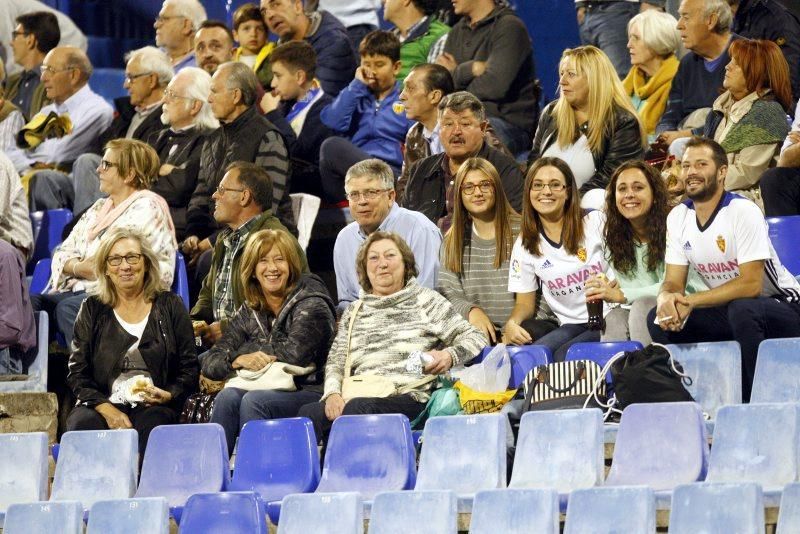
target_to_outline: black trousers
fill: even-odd
[[[760,186],[766,217],[793,215],[800,215],[800,168],[772,168],[763,173],[760,180]]]

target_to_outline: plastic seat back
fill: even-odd
[[[693,534],[705,532],[748,534],[763,534],[765,530],[763,497],[760,486],[754,483],[697,483],[678,486],[673,492],[669,526],[669,534]]]
[[[420,490],[451,490],[459,494],[472,494],[481,490],[506,487],[506,416],[499,414],[485,414],[481,415],[433,417],[427,421],[423,433],[423,442],[415,489]]]
[[[653,489],[642,486],[600,487],[576,490],[571,493],[567,508],[564,534],[592,534],[599,533],[652,534],[656,528],[655,497]]]
[[[4,514],[7,508],[13,504],[47,500],[49,480],[48,459],[48,435],[43,432],[26,433],[0,434],[0,527],[2,527]]]
[[[282,506],[281,519],[277,530],[278,534],[363,534],[364,530],[363,522],[363,504],[360,494],[353,492],[347,493],[330,493],[294,494],[286,496],[283,500]]]
[[[253,491],[259,494],[264,501],[276,501],[291,493],[307,493],[316,490],[320,476],[320,463],[317,442],[311,421],[306,418],[287,418],[271,420],[256,420],[246,423],[239,437],[235,468],[230,489],[236,491]]]
[[[89,84],[93,91],[104,98],[112,106],[115,98],[127,96],[126,91],[123,85],[125,78],[125,70],[113,68],[95,68],[89,81]]]
[[[781,262],[794,277],[800,275],[800,251],[797,246],[797,236],[800,235],[800,216],[791,216],[771,217],[766,219],[769,227],[769,236],[773,246],[779,257]]]
[[[545,534],[559,534],[559,510],[558,493],[552,489],[499,489],[478,492],[474,498],[469,534],[526,534],[534,532]]]
[[[704,479],[708,466],[708,444],[704,420],[699,405],[692,402],[672,403],[633,404],[624,409],[617,436],[611,469],[606,480],[606,485],[646,485],[656,490],[669,490],[679,485]]]
[[[188,277],[184,257],[179,251],[176,254],[175,270],[172,287],[172,292],[181,297],[187,310],[190,310],[190,303],[188,281]]]
[[[780,511],[778,519],[776,534],[792,534],[800,532],[800,483],[792,483],[786,485],[783,490],[780,505]]]
[[[788,404],[757,404],[724,406],[718,412],[708,472],[706,480],[710,482],[754,482],[760,484],[764,490],[771,490],[797,480],[798,468],[798,405]]]
[[[45,211],[31,212],[30,215],[34,238],[34,247],[31,259],[29,260],[28,268],[35,266],[38,261],[45,258],[50,258],[55,248],[63,242],[62,236],[64,228],[73,220],[73,213],[67,209],[54,209]]]
[[[334,421],[328,442],[321,479],[317,492],[358,491],[366,501],[381,491],[414,489],[416,477],[416,455],[408,417],[398,414],[358,415],[341,416]]]
[[[751,403],[784,402],[800,402],[800,380],[797,375],[800,371],[800,360],[797,356],[800,352],[800,338],[786,338],[784,339],[768,339],[761,342],[759,346],[751,398]]]
[[[136,483],[138,464],[138,436],[136,431],[132,429],[99,431],[78,431],[66,432],[61,439],[51,494],[50,501],[79,500],[86,511],[96,502],[102,500],[131,498],[136,490]]]
[[[674,359],[681,364],[685,373],[691,378],[691,384],[685,386],[695,400],[711,418],[715,420],[718,409],[725,405],[742,403],[741,352],[738,342],[734,341],[667,345]]]
[[[18,380],[0,381],[0,392],[47,392],[48,367],[49,323],[49,317],[46,312],[40,311],[35,314],[37,326],[37,351],[35,359],[29,366],[27,370],[27,379],[23,380]]]
[[[172,514],[179,523],[183,507],[190,496],[196,493],[207,493],[225,491],[229,485],[229,458],[223,428],[215,422],[202,424],[164,425],[156,427],[149,436],[136,497],[165,497],[169,503]]]
[[[87,534],[129,534],[133,533],[162,534],[169,534],[169,511],[166,499],[159,497],[153,498],[108,500],[98,501],[91,507],[88,524]]]
[[[188,500],[184,509],[180,526],[180,534],[202,534],[214,532],[229,534],[267,534],[266,513],[263,501],[253,492],[227,492],[223,493],[200,493],[192,495]]]
[[[520,424],[510,488],[553,488],[562,493],[566,493],[576,489],[602,485],[604,477],[603,420],[600,409],[578,409],[574,410],[533,411],[523,414]]]
[[[41,502],[18,504],[13,504],[8,508],[2,534],[83,534],[83,508],[80,502],[74,501],[63,501],[57,502]]]
[[[402,534],[412,532],[416,534],[457,534],[457,497],[452,491],[440,490],[438,491],[401,491],[380,493],[375,496],[370,515],[369,534]]]
[[[570,346],[566,355],[566,361],[581,360],[590,360],[595,362],[602,368],[612,356],[621,351],[628,351],[639,350],[643,348],[642,344],[637,341],[616,341],[614,342],[592,342],[576,343]]]
[[[44,293],[50,278],[52,260],[49,258],[44,258],[37,262],[34,269],[30,286],[29,291],[31,295],[36,295]]]

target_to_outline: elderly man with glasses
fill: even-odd
[[[207,17],[205,9],[198,0],[165,0],[153,26],[156,31],[156,45],[162,49],[169,57],[176,72],[186,67],[197,66],[194,50],[194,40],[195,34]]]

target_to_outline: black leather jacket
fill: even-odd
[[[169,292],[160,292],[154,300],[149,317],[138,347],[155,386],[170,392],[173,399],[169,405],[179,411],[186,397],[197,390],[199,373],[191,321],[180,297]],[[111,307],[103,303],[94,295],[85,300],[76,319],[67,382],[81,405],[92,407],[107,402],[112,374],[135,338],[125,331],[115,318]]]
[[[615,169],[623,162],[635,159],[642,159],[644,155],[644,148],[642,136],[637,117],[622,109],[617,109],[615,117],[615,130],[604,139],[602,152],[593,154],[596,173],[579,189],[582,194],[592,189],[605,189]],[[547,148],[557,141],[558,136],[556,119],[553,113],[555,100],[542,111],[530,154],[528,160],[529,167],[544,153]]]

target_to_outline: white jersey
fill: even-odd
[[[716,210],[704,226],[699,224],[693,202],[689,199],[675,207],[667,217],[667,239],[666,264],[691,265],[697,272],[709,288],[715,288],[739,276],[741,264],[754,261],[764,261],[764,273],[761,296],[791,301],[800,301],[800,285],[781,263],[768,235],[768,226],[760,209],[752,201],[726,191]]]
[[[510,261],[508,291],[516,293],[530,293],[542,288],[542,294],[561,324],[582,324],[588,322],[588,315],[583,284],[592,276],[599,273],[605,273],[613,280],[613,275],[605,256],[605,249],[603,237],[604,214],[600,211],[593,211],[584,216],[584,240],[576,255],[569,254],[561,245],[550,242],[543,233],[540,245],[541,255],[532,255],[522,244],[521,235],[515,242]],[[604,316],[609,310],[607,303],[604,307]]]

